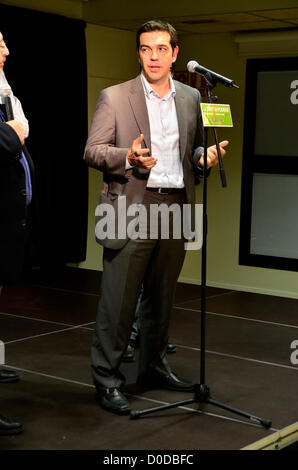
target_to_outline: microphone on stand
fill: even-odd
[[[225,86],[239,88],[239,86],[235,84],[236,83],[232,80],[219,74],[208,69],[204,67],[199,64],[194,60],[188,62],[187,67],[188,71],[192,73],[197,73],[203,76],[204,76],[207,81],[211,86],[215,86],[216,83],[219,82]]]

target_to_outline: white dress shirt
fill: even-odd
[[[157,159],[156,165],[151,169],[147,184],[147,187],[178,188],[184,188],[183,169],[180,155],[179,136],[179,130],[175,102],[175,96],[176,92],[172,78],[169,75],[170,85],[170,91],[162,98],[154,91],[142,73],[141,78],[144,90],[150,125],[151,149],[151,155]]]

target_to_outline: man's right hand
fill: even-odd
[[[5,123],[12,127],[17,134],[22,145],[24,145],[25,140],[24,133],[24,128],[21,122],[17,120],[10,120],[12,121],[8,121]]]
[[[131,166],[136,166],[143,169],[150,169],[156,165],[157,159],[151,156],[146,157],[142,155],[149,153],[151,151],[147,148],[141,148],[141,144],[144,138],[142,133],[138,138],[134,140],[130,148],[127,153],[127,160]]]

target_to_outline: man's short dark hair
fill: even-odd
[[[178,42],[178,37],[176,29],[170,24],[166,22],[164,22],[160,20],[152,20],[145,23],[139,28],[137,32],[136,39],[137,51],[139,51],[140,45],[140,37],[142,33],[158,31],[164,31],[169,33],[170,37],[170,43],[172,47],[173,51],[176,46],[177,46]]]

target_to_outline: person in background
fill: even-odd
[[[15,282],[20,279],[25,257],[25,247],[28,236],[26,224],[28,209],[32,199],[32,186],[33,164],[29,154],[24,146],[25,140],[29,132],[28,122],[23,112],[20,101],[14,96],[3,72],[4,64],[9,53],[7,46],[0,31],[0,162],[0,281],[0,296],[4,285]],[[23,431],[23,424],[12,420],[0,415],[0,435],[6,435],[17,434]],[[19,381],[19,375],[14,371],[6,369],[0,369],[0,384]],[[14,117],[14,120],[7,120],[3,96],[9,90]]]
[[[142,299],[143,287],[142,288],[138,299],[137,306],[135,313],[135,317],[131,331],[129,343],[122,357],[122,362],[129,363],[135,361],[135,349],[139,346],[140,340],[140,327],[141,303]],[[176,352],[176,345],[168,342],[167,349],[167,354],[172,354]]]

